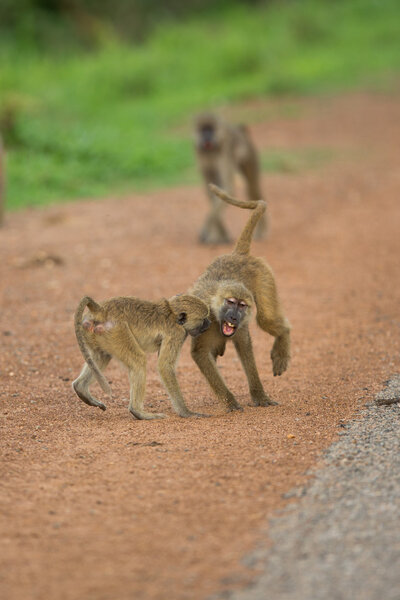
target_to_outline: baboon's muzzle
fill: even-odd
[[[205,318],[200,326],[194,329],[189,331],[189,334],[193,337],[195,337],[199,335],[208,329],[211,323],[211,321],[207,318]]]

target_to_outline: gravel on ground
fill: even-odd
[[[267,548],[248,556],[244,560],[251,564],[257,563],[257,567],[262,574],[252,586],[239,592],[231,593],[226,592],[218,597],[233,600],[344,600],[400,600],[400,404],[382,406],[372,402],[357,419],[343,426],[339,441],[332,444],[324,455],[323,466],[312,471],[312,484],[287,492],[285,498],[301,499],[288,505],[281,515],[272,518],[268,529],[269,541]],[[390,380],[387,387],[377,395],[377,400],[400,398],[400,375]]]

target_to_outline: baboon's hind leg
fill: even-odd
[[[223,201],[210,193],[210,204],[211,206],[209,214],[203,227],[199,238],[202,243],[215,244],[222,244],[230,242],[230,238],[222,219],[222,214],[224,209],[224,205]]]
[[[79,376],[72,384],[73,389],[79,398],[88,405],[97,407],[104,411],[106,410],[106,406],[91,395],[89,387],[95,381],[95,377],[89,366],[85,362],[85,364]],[[103,371],[111,360],[111,356],[102,352],[93,352],[93,358],[101,371]]]
[[[205,170],[203,174],[206,185],[206,189],[210,202],[210,211],[202,228],[199,238],[200,242],[208,244],[226,243],[230,243],[230,237],[226,228],[223,222],[223,211],[225,207],[225,203],[218,197],[209,190],[208,184],[213,183],[222,188],[222,180],[220,174],[213,170]]]
[[[258,163],[255,158],[239,164],[239,168],[246,182],[247,194],[249,200],[266,200],[263,197],[260,182],[260,171]],[[259,240],[265,238],[268,230],[268,220],[266,212],[259,218],[254,234],[254,239]]]

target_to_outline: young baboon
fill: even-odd
[[[224,205],[219,196],[212,192],[208,184],[212,183],[225,189],[229,194],[233,194],[235,172],[239,172],[246,181],[248,200],[258,200],[262,198],[260,179],[260,169],[257,153],[246,125],[239,125],[235,126],[227,123],[221,118],[211,113],[205,113],[198,116],[195,122],[195,145],[198,163],[205,182],[211,205],[211,209],[200,233],[200,242],[205,243],[226,243],[230,241],[228,233],[223,222],[222,214]],[[265,213],[260,216],[254,236],[260,239],[266,234],[267,222]]]
[[[212,191],[222,200],[238,207],[254,209],[231,254],[221,256],[212,262],[188,291],[208,304],[211,315],[211,325],[209,329],[192,341],[192,356],[218,398],[229,410],[240,409],[240,405],[227,387],[216,366],[216,358],[224,354],[226,343],[231,338],[246,374],[253,403],[259,406],[274,404],[264,390],[256,367],[248,325],[252,308],[256,308],[256,321],[260,328],[275,337],[271,355],[274,375],[280,375],[287,369],[290,359],[290,325],[284,315],[278,296],[272,271],[263,259],[250,256],[250,245],[253,232],[267,205],[264,201],[240,201],[233,198],[215,186],[211,185]]]
[[[196,336],[204,332],[210,326],[209,310],[206,304],[198,298],[185,294],[155,302],[151,302],[132,297],[116,297],[99,304],[87,295],[81,300],[75,313],[75,332],[80,349],[86,362],[79,376],[71,385],[79,398],[87,404],[105,410],[106,406],[91,395],[89,388],[95,378],[104,391],[111,397],[111,389],[102,372],[113,356],[128,368],[130,387],[129,411],[136,419],[148,419],[161,418],[166,415],[146,412],[143,408],[145,392],[146,372],[146,353],[158,351],[158,370],[172,403],[173,408],[181,417],[204,416],[191,411],[186,406],[175,373],[175,366],[182,346],[188,334]],[[86,306],[90,312],[85,318],[83,316]]]

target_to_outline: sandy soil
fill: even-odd
[[[270,208],[271,232],[268,241],[253,243],[253,253],[265,257],[274,270],[283,303],[293,327],[293,359],[288,373],[273,379],[269,353],[273,341],[253,325],[255,352],[264,385],[280,406],[263,408],[250,407],[245,377],[231,346],[220,362],[222,373],[245,409],[242,413],[224,415],[191,359],[186,343],[177,370],[188,406],[213,416],[209,419],[184,420],[174,415],[157,375],[155,357],[149,361],[147,404],[151,410],[169,413],[166,420],[155,422],[137,422],[127,414],[128,376],[114,364],[108,370],[114,394],[105,413],[81,403],[70,388],[82,364],[71,323],[78,300],[87,293],[98,299],[123,294],[153,299],[184,291],[214,257],[230,248],[198,246],[196,236],[208,206],[200,186],[167,190],[124,198],[79,202],[9,215],[0,236],[1,265],[0,446],[0,592],[9,600],[56,598],[60,600],[201,599],[226,587],[240,586],[254,574],[240,559],[256,545],[269,516],[286,502],[282,494],[305,481],[306,474],[346,421],[381,388],[386,378],[399,371],[400,141],[400,95],[357,94],[297,102],[292,118],[278,115],[252,128],[260,149],[327,149],[333,151],[327,163],[287,174],[264,175],[264,187]],[[226,217],[235,236],[245,221],[245,212],[229,207]],[[248,110],[266,109],[264,103],[254,103]]]

